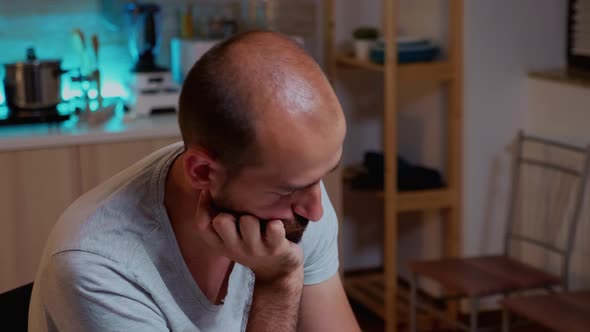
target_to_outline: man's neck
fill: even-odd
[[[193,223],[200,192],[191,187],[185,179],[183,167],[183,155],[180,155],[172,164],[166,179],[164,199],[164,204],[177,242],[185,263],[199,287],[212,303],[220,304],[226,293],[229,276],[233,267],[233,262],[227,258],[210,251],[205,243],[200,240]]]

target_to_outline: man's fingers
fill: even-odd
[[[240,237],[238,233],[236,225],[237,221],[233,215],[226,213],[220,213],[216,215],[212,221],[212,225],[216,232],[221,238],[223,242],[226,247],[233,247],[240,246]]]
[[[285,236],[286,236],[284,225],[281,220],[271,220],[266,225],[266,229],[264,239],[267,244],[270,248],[276,248],[280,246],[282,242],[286,240]]]
[[[261,238],[261,230],[260,221],[255,217],[249,215],[245,215],[240,217],[239,224],[240,233],[245,246],[252,253],[250,254],[255,254],[256,248],[262,247]]]

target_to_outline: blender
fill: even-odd
[[[158,4],[131,2],[126,5],[126,12],[128,21],[129,41],[129,49],[134,62],[129,82],[130,92],[130,110],[137,115],[147,115],[172,112],[176,112],[180,88],[173,79],[169,69],[157,64],[157,57],[161,41],[160,31],[161,27],[161,9]]]

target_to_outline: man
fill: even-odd
[[[205,54],[193,67],[185,80],[179,102],[179,120],[183,143],[159,150],[78,199],[63,215],[50,236],[34,287],[29,322],[31,331],[354,331],[360,330],[344,293],[338,273],[336,216],[320,179],[339,165],[345,133],[345,121],[338,100],[318,65],[292,40],[272,32],[249,32],[226,40]]]

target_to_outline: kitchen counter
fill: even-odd
[[[29,150],[52,147],[69,146],[83,144],[95,144],[131,140],[179,137],[180,133],[177,122],[177,114],[156,115],[150,117],[130,118],[117,113],[109,120],[99,125],[92,126],[76,119],[69,120],[60,124],[40,124],[28,125],[0,126],[0,151]]]

